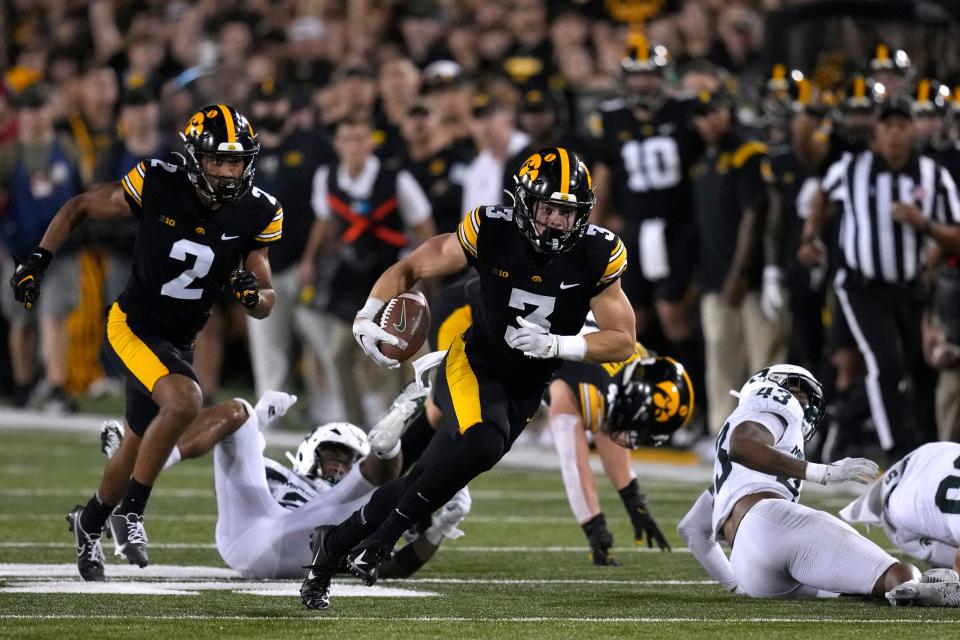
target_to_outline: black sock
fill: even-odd
[[[436,432],[427,419],[427,413],[425,409],[416,420],[410,424],[401,438],[401,449],[403,454],[401,474],[406,472],[419,458],[430,442]]]
[[[97,491],[90,499],[80,514],[80,526],[85,532],[94,534],[100,532],[104,524],[116,505],[108,505],[101,501]]]
[[[393,510],[411,480],[411,476],[402,476],[383,485],[374,492],[367,504],[346,519],[331,530],[326,539],[325,550],[331,558],[339,558],[343,556],[359,542],[374,532]]]
[[[613,543],[613,538],[607,528],[604,514],[602,512],[581,525],[591,547],[598,547],[604,549],[611,547]]]
[[[138,515],[142,516],[144,512],[146,504],[152,490],[152,486],[147,486],[140,483],[131,477],[127,491],[122,501],[118,510],[120,514],[134,513]]]
[[[640,524],[636,520],[637,516],[646,512],[647,507],[644,493],[640,492],[637,481],[634,477],[627,485],[617,491],[631,520],[635,528]]]

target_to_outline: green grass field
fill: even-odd
[[[371,639],[444,637],[563,638],[845,638],[960,638],[960,610],[893,609],[889,605],[849,597],[823,601],[759,601],[727,594],[709,582],[691,555],[682,548],[668,554],[633,549],[629,523],[613,490],[601,479],[602,500],[623,567],[594,567],[588,561],[585,539],[569,513],[558,472],[498,468],[472,483],[473,511],[463,525],[466,537],[445,543],[437,557],[412,579],[377,584],[416,592],[407,597],[370,597],[357,582],[343,577],[335,586],[355,590],[357,597],[335,597],[333,608],[323,613],[304,610],[296,593],[298,581],[255,583],[224,578],[211,568],[208,574],[144,579],[116,560],[107,542],[107,576],[117,593],[62,593],[70,587],[85,588],[70,566],[75,555],[63,515],[76,503],[85,501],[97,482],[103,464],[95,434],[3,430],[0,439],[0,637],[190,638],[301,637],[307,634]],[[215,507],[210,460],[184,462],[166,473],[155,490],[147,515],[153,570],[173,572],[172,566],[224,568],[214,546]],[[674,526],[702,488],[701,484],[640,479],[653,511],[673,546],[682,546]],[[807,493],[806,503],[836,512],[846,499]],[[133,584],[174,591],[165,595],[123,593]],[[890,546],[880,531],[870,535],[884,547]],[[49,566],[30,566],[54,564],[64,577],[56,577]],[[110,577],[121,568],[131,578]],[[10,592],[28,586],[34,593]]]

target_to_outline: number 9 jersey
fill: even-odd
[[[751,389],[739,398],[739,405],[729,417],[719,433],[714,466],[714,504],[712,521],[714,536],[722,538],[722,527],[739,498],[761,491],[770,491],[781,494],[787,500],[798,503],[802,480],[794,478],[781,478],[749,469],[731,460],[729,455],[731,434],[741,424],[748,421],[758,423],[765,427],[774,437],[774,448],[800,460],[804,460],[803,409],[799,401],[785,389],[771,382]]]
[[[542,254],[535,251],[528,240],[519,232],[512,207],[486,206],[474,210],[464,218],[458,229],[459,241],[469,263],[479,274],[479,302],[473,310],[473,324],[465,334],[466,352],[471,361],[486,364],[498,371],[505,381],[516,381],[526,385],[545,385],[562,362],[558,359],[538,360],[508,346],[507,339],[518,329],[517,316],[522,317],[558,335],[576,335],[580,330],[590,309],[590,300],[621,277],[627,266],[626,251],[622,242],[614,233],[589,224],[582,239],[570,249],[561,253]]]
[[[227,202],[218,210],[207,209],[202,206],[184,168],[153,158],[140,163],[121,180],[126,200],[133,214],[140,222],[134,252],[133,270],[127,286],[117,301],[133,331],[166,339],[175,345],[189,345],[205,323],[213,304],[218,298],[231,273],[249,252],[267,246],[281,238],[283,207],[274,197],[254,187],[240,199]]]

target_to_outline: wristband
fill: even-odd
[[[384,305],[384,301],[371,296],[367,300],[363,307],[356,313],[357,317],[373,320]]]
[[[819,484],[825,484],[826,475],[829,465],[820,464],[809,462],[807,462],[805,473],[805,480]]]
[[[587,344],[585,338],[581,336],[565,336],[557,335],[557,357],[567,360],[583,361],[587,351]]]
[[[54,255],[48,250],[38,246],[32,253],[30,257],[35,257],[37,266],[39,266],[42,271],[45,271],[49,266]]]

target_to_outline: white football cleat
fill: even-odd
[[[960,576],[955,570],[947,568],[935,568],[922,572],[920,580],[921,583],[954,582],[960,582]]]
[[[960,607],[960,582],[907,582],[895,587],[885,594],[887,599],[893,606]]]
[[[416,382],[411,382],[394,400],[385,416],[372,427],[368,434],[371,450],[378,457],[382,459],[390,458],[396,455],[397,446],[402,435],[424,408],[429,389],[420,387]]]
[[[284,416],[297,400],[297,396],[280,391],[266,391],[257,402],[254,408],[256,414],[261,428],[266,426],[273,420],[278,417]]]

